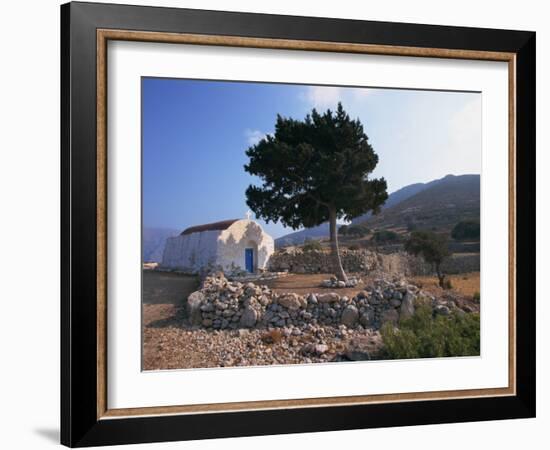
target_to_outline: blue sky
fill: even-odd
[[[364,88],[357,88],[150,78],[143,78],[142,100],[143,152],[143,226],[183,229],[192,225],[246,216],[245,190],[249,184],[259,184],[259,180],[244,172],[243,165],[247,162],[246,149],[273,130],[276,114],[301,119],[314,107],[321,111],[334,108],[339,100],[353,118],[359,118],[380,161],[372,176],[387,178],[389,193],[411,183],[426,182],[450,174],[481,173],[481,93],[470,93]],[[279,224],[263,224],[274,238],[292,231]]]

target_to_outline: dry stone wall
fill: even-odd
[[[426,263],[422,258],[413,256],[403,252],[388,254],[380,254],[378,258],[378,265],[377,269],[385,273],[392,274],[399,274],[406,276],[433,275],[434,269],[431,264]],[[480,255],[475,253],[473,254],[455,254],[442,262],[442,271],[447,274],[457,274],[469,272],[475,272],[480,270]]]
[[[288,271],[294,273],[330,273],[333,271],[330,253],[320,250],[303,251],[300,249],[282,249],[277,251],[271,255],[268,265],[269,270],[277,272],[284,271]],[[357,251],[344,249],[340,251],[340,255],[343,267],[348,272],[354,273],[359,272],[367,272],[377,267],[377,257],[376,253],[365,250],[359,250]]]
[[[344,326],[348,328],[363,328],[378,329],[387,321],[396,323],[402,318],[411,316],[415,311],[415,302],[419,296],[432,303],[435,313],[448,314],[456,305],[439,301],[427,293],[423,292],[416,286],[399,279],[378,279],[373,284],[353,297],[341,296],[335,292],[301,295],[294,293],[276,293],[266,286],[261,286],[251,283],[230,282],[221,273],[206,277],[200,290],[193,293],[188,297],[187,310],[188,318],[192,325],[213,329],[264,328],[293,328],[302,329],[312,325]]]
[[[341,258],[344,269],[350,273],[368,273],[376,269],[390,275],[412,276],[421,275],[430,275],[434,273],[432,266],[421,259],[403,252],[387,254],[378,253],[368,250],[341,250]],[[306,251],[295,249],[282,249],[275,252],[271,257],[268,264],[268,270],[275,272],[286,271],[299,274],[310,273],[329,273],[333,272],[330,253],[316,250]],[[478,252],[471,254],[454,254],[443,263],[442,268],[445,273],[452,274],[480,271],[480,260]]]

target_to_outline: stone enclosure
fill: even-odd
[[[389,321],[395,323],[414,314],[417,299],[421,298],[432,306],[436,314],[448,315],[452,310],[460,310],[454,302],[436,298],[401,279],[378,279],[372,285],[351,298],[332,292],[317,294],[275,293],[267,287],[251,283],[229,282],[221,272],[205,278],[200,289],[188,296],[187,313],[191,325],[213,329],[268,328],[289,328],[298,330],[314,325],[344,326],[348,328],[361,328],[378,329],[384,323]]]
[[[419,257],[415,257],[403,252],[384,254],[363,249],[359,250],[343,249],[340,254],[343,267],[348,273],[363,273],[378,270],[391,275],[412,276],[433,274],[433,268]],[[299,274],[316,273],[332,273],[333,271],[330,253],[318,250],[304,251],[298,248],[285,248],[277,251],[271,255],[268,264],[268,269],[273,272],[279,272],[286,271]],[[479,253],[469,253],[467,254],[455,254],[443,262],[442,269],[446,274],[454,274],[479,271],[480,267]]]

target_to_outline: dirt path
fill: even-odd
[[[197,276],[186,275],[167,272],[162,272],[147,270],[143,270],[143,304],[168,304],[181,305],[187,298],[190,293],[198,289],[199,285],[199,280]]]
[[[330,278],[333,274],[291,274],[274,280],[264,281],[260,284],[266,285],[278,293],[293,292],[298,294],[335,292],[335,288],[327,288],[321,287],[322,281]],[[360,291],[364,289],[367,278],[363,277],[364,282],[353,288],[342,288],[337,290],[338,295],[352,297]],[[347,274],[351,275],[355,274]]]

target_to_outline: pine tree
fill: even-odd
[[[280,222],[284,225],[296,229],[300,227],[310,228],[329,221],[330,236],[334,273],[340,280],[348,281],[340,260],[337,231],[337,220],[344,219],[348,221],[370,211],[376,214],[387,199],[387,185],[384,178],[368,179],[378,162],[378,157],[370,144],[359,119],[352,120],[339,102],[336,112],[329,110],[320,115],[314,108],[302,121],[277,115],[274,134],[266,137],[246,151],[249,161],[244,167],[247,172],[260,178],[262,182],[261,186],[250,185],[246,191],[247,203],[257,216],[267,221]]]

